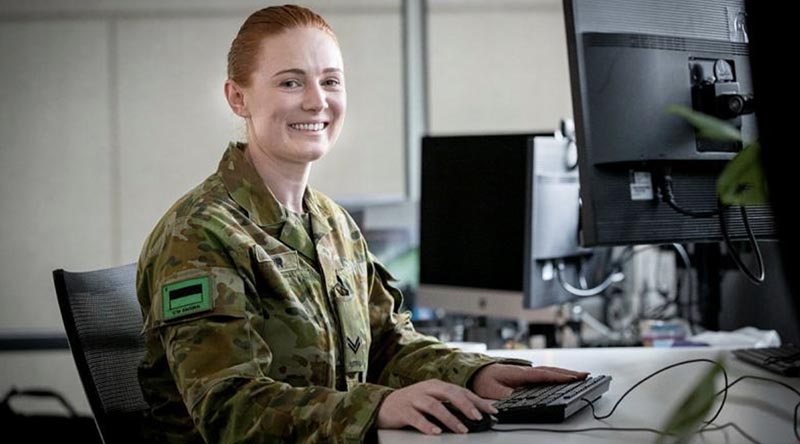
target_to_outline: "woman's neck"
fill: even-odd
[[[304,213],[303,206],[303,198],[307,185],[311,167],[310,163],[303,164],[286,162],[271,158],[252,144],[247,144],[246,155],[255,168],[259,176],[280,203],[289,210],[300,214]]]

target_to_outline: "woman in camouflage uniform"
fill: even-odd
[[[385,268],[371,255],[357,226],[342,208],[307,184],[312,162],[327,154],[340,133],[346,110],[344,67],[336,37],[324,19],[304,7],[286,6],[258,10],[246,20],[230,47],[225,95],[232,111],[246,121],[247,143],[230,143],[215,173],[176,202],[159,222],[145,243],[139,262],[137,288],[145,319],[144,329],[148,350],[140,369],[141,385],[151,406],[147,431],[149,441],[184,442],[362,442],[369,430],[410,426],[430,435],[442,432],[424,416],[434,416],[450,429],[465,432],[464,426],[441,403],[447,400],[472,419],[495,411],[490,400],[507,396],[514,386],[537,381],[566,381],[584,377],[584,373],[493,359],[482,355],[459,352],[414,331],[407,315],[392,311],[402,298]]]

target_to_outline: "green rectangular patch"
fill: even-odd
[[[208,276],[195,278],[164,285],[162,289],[162,295],[163,317],[165,321],[168,320],[193,314],[211,310],[212,306],[212,302],[210,296],[210,281]]]

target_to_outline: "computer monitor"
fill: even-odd
[[[706,217],[717,211],[716,180],[725,164],[741,149],[741,144],[710,142],[698,137],[693,128],[681,117],[667,112],[670,106],[679,105],[724,118],[740,128],[745,141],[758,138],[753,113],[753,96],[743,2],[739,0],[619,0],[615,1],[565,0],[564,4],[574,115],[580,166],[583,242],[587,246],[719,241],[723,239],[718,216]],[[748,218],[757,239],[774,239],[776,235],[771,208],[765,205],[748,208]],[[723,212],[731,238],[744,238],[747,232],[737,209],[728,209]],[[671,195],[673,207],[667,203]]]
[[[424,137],[422,147],[420,218],[420,284],[417,301],[422,306],[447,308],[467,314],[548,321],[552,318],[538,318],[534,312],[523,312],[521,308],[542,308],[574,299],[559,285],[550,259],[565,258],[564,276],[568,282],[578,282],[578,267],[585,262],[578,259],[591,251],[580,248],[578,240],[578,175],[574,164],[570,166],[566,143],[546,134],[506,135]]]

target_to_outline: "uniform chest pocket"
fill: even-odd
[[[286,314],[319,324],[321,315],[324,311],[319,300],[322,293],[321,281],[315,271],[301,261],[296,251],[290,251],[269,256],[257,252],[254,256],[257,265],[254,269],[257,289],[262,306],[267,312],[268,316]],[[254,251],[259,252],[257,247]]]

